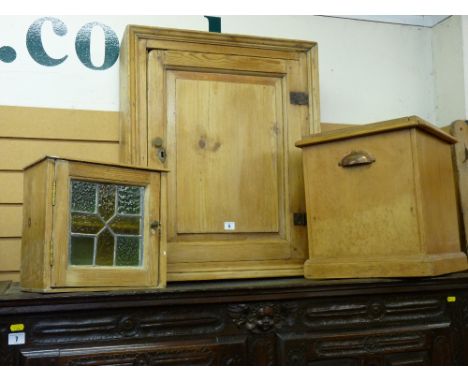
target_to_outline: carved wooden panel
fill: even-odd
[[[307,306],[304,310],[303,320],[305,325],[312,330],[329,329],[368,327],[370,325],[394,325],[399,323],[412,324],[417,324],[421,322],[438,322],[442,320],[447,320],[446,306],[446,302],[443,298],[430,296],[426,297],[418,296],[372,296],[367,298],[355,298],[348,300],[320,302],[312,305]]]
[[[215,338],[210,340],[196,341],[189,341],[184,343],[164,342],[143,344],[139,343],[122,344],[111,346],[82,347],[46,350],[22,350],[20,357],[20,365],[84,365],[88,366],[95,365],[136,365],[141,366],[145,365],[158,366],[169,365],[173,366],[184,365],[246,365],[246,337],[235,337],[233,338],[226,338],[221,341]]]
[[[65,344],[90,341],[111,341],[135,338],[142,339],[160,339],[184,336],[195,336],[199,335],[207,336],[223,332],[224,322],[219,306],[212,309],[199,308],[187,315],[187,309],[180,307],[175,307],[171,309],[136,309],[132,311],[121,311],[107,312],[103,311],[91,312],[75,312],[68,314],[63,314],[60,318],[46,317],[31,325],[31,344],[38,345]]]
[[[104,365],[108,364],[141,365],[468,365],[468,274],[458,279],[454,277],[421,280],[360,283],[316,283],[298,280],[250,281],[227,283],[185,284],[158,291],[142,291],[63,294],[57,296],[20,293],[7,293],[0,295],[0,365]],[[8,345],[10,324],[23,323],[26,340],[24,345]]]
[[[452,355],[449,332],[437,329],[433,331],[417,329],[395,328],[390,330],[378,331],[347,332],[328,334],[287,334],[279,336],[279,363],[286,365],[316,365],[323,364],[346,365],[428,365],[432,364],[441,365],[448,365],[452,363]]]

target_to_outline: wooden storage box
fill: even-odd
[[[121,95],[121,162],[147,166],[163,166],[168,169],[168,281],[287,276],[303,276],[303,263],[308,256],[306,226],[294,224],[294,213],[305,213],[305,204],[301,150],[293,145],[303,136],[320,131],[317,43],[313,42],[136,26],[128,26],[122,42],[120,60]]]
[[[21,288],[28,291],[55,292],[81,290],[103,290],[125,288],[153,288],[166,286],[165,203],[160,202],[165,199],[165,170],[141,168],[113,164],[95,163],[51,157],[47,157],[25,168],[21,273]]]
[[[431,276],[468,269],[466,257],[460,250],[456,196],[451,156],[451,146],[456,139],[417,117],[409,117],[380,123],[360,126],[309,136],[296,143],[303,151],[309,243],[309,259],[305,265],[305,277],[312,278],[396,277]]]

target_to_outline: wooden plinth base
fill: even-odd
[[[411,277],[434,276],[455,272],[463,271],[468,269],[467,257],[463,252],[457,253],[434,254],[426,255],[412,256],[411,260],[404,260],[398,259],[373,261],[345,262],[335,259],[327,259],[327,262],[310,259],[304,264],[304,272],[305,278],[312,279],[358,278],[370,278],[375,277],[379,278],[394,277]]]

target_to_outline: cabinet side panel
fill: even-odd
[[[120,111],[119,115],[120,119],[120,161],[124,163],[131,163],[131,138],[130,134],[131,130],[131,121],[132,97],[130,93],[131,89],[130,76],[131,71],[129,66],[130,46],[128,32],[128,28],[124,34],[121,46],[120,55],[120,65],[119,70],[120,88],[119,92],[120,98]]]
[[[417,163],[420,175],[420,190],[423,222],[421,222],[426,238],[426,253],[453,253],[460,252],[460,246],[455,185],[450,145],[438,139],[423,132],[416,131],[416,141]]]
[[[320,94],[319,81],[318,58],[318,45],[315,45],[308,53],[308,67],[309,77],[308,84],[310,91],[311,97],[310,95],[311,102],[309,106],[310,112],[310,118],[312,125],[312,129],[311,133],[319,133],[321,128],[320,123]]]
[[[146,165],[146,145],[147,141],[146,130],[146,41],[139,39],[132,28],[127,28],[125,32],[121,47],[120,58],[120,160],[125,163]]]
[[[45,279],[49,243],[46,237],[47,225],[50,221],[47,217],[52,207],[47,208],[50,189],[48,182],[48,177],[50,170],[50,166],[49,161],[44,161],[39,164],[26,170],[24,174],[24,194],[23,217],[23,226],[21,266],[21,272],[20,276],[22,288],[35,289],[42,289],[47,287]]]

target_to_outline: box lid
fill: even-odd
[[[451,144],[456,143],[457,139],[423,119],[416,116],[410,116],[381,122],[362,125],[358,125],[354,127],[348,127],[331,131],[310,135],[295,143],[296,147],[304,147],[317,144],[363,136],[404,129],[417,128],[442,140]]]

